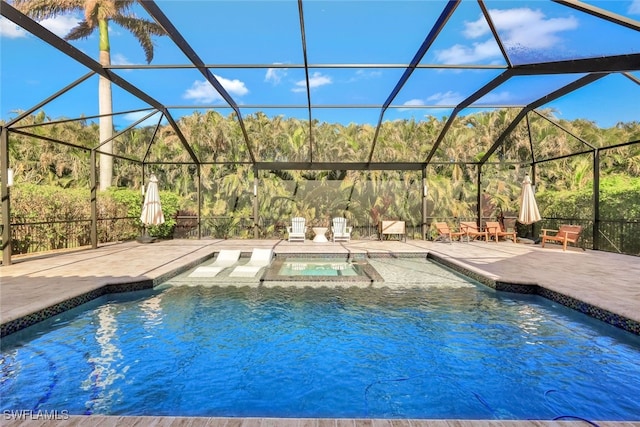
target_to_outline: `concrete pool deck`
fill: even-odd
[[[431,258],[489,285],[508,290],[513,286],[552,298],[560,298],[563,303],[614,324],[622,318],[627,322],[620,326],[637,334],[640,323],[640,258],[604,252],[568,248],[565,253],[559,245],[547,245],[544,249],[537,245],[506,242],[460,242],[446,243],[415,240],[402,241],[353,240],[347,243],[291,243],[280,240],[170,240],[147,244],[132,242],[105,245],[93,250],[82,250],[46,256],[15,258],[12,265],[0,267],[0,319],[3,335],[25,327],[44,316],[56,315],[56,311],[67,309],[87,298],[94,298],[106,292],[115,292],[157,285],[213,257],[220,249],[240,249],[247,257],[254,248],[272,248],[277,257],[289,254],[342,254],[346,256],[395,257],[409,256]],[[570,421],[527,421],[513,422],[496,420],[478,421],[453,420],[427,421],[403,420],[298,420],[155,417],[132,417],[125,424],[173,426],[193,425],[284,426],[323,425],[376,426],[398,425],[407,426],[486,426],[537,425],[546,426],[567,425]],[[123,417],[74,417],[59,423],[67,425],[117,425],[123,425]],[[4,420],[3,425],[31,425],[32,420]],[[599,423],[599,425],[640,425],[636,423]],[[588,312],[595,307],[599,313]]]

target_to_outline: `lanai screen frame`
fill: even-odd
[[[88,68],[90,72],[0,127],[0,161],[3,232],[3,265],[11,265],[10,193],[7,185],[9,165],[8,148],[8,136],[15,124],[44,105],[75,87],[95,74],[107,79],[150,106],[153,111],[148,116],[160,112],[175,132],[197,168],[207,164],[229,164],[200,161],[166,106],[111,70],[117,69],[196,68],[216,90],[236,114],[254,171],[254,185],[258,185],[258,171],[263,170],[393,170],[422,172],[422,186],[426,188],[427,166],[435,164],[433,157],[454,120],[463,109],[472,108],[472,104],[513,77],[556,74],[584,74],[584,76],[526,105],[510,106],[521,110],[516,118],[499,136],[479,161],[463,163],[477,166],[477,213],[479,219],[481,210],[481,182],[482,168],[515,127],[530,114],[550,102],[613,73],[620,73],[638,84],[639,80],[629,72],[640,70],[640,54],[615,55],[592,58],[517,65],[512,64],[483,0],[477,1],[506,62],[506,66],[457,65],[449,68],[472,69],[489,68],[505,70],[454,107],[425,160],[421,162],[373,162],[378,136],[386,111],[394,106],[393,101],[414,71],[420,68],[447,68],[440,64],[420,64],[422,59],[462,0],[450,0],[445,3],[440,15],[409,64],[310,64],[307,59],[307,52],[303,0],[297,0],[300,24],[300,32],[304,64],[286,64],[287,68],[299,68],[305,71],[309,131],[310,157],[308,162],[261,162],[256,160],[242,116],[241,108],[212,73],[209,68],[273,68],[275,64],[261,65],[205,64],[154,1],[146,0],[138,2],[156,22],[166,30],[167,35],[189,60],[191,64],[170,66],[115,66],[105,67],[11,6],[3,0],[0,14],[40,39]],[[313,160],[313,110],[318,107],[312,104],[309,81],[309,68],[381,68],[388,67],[404,69],[403,74],[382,105],[340,105],[339,108],[378,108],[380,113],[367,162],[318,162]],[[598,236],[599,218],[599,151],[634,144],[640,141],[631,141],[604,148],[598,148],[573,135],[588,147],[585,151],[540,161],[536,160],[532,149],[530,162],[525,162],[532,167],[534,179],[536,165],[540,163],[583,154],[589,152],[593,153],[594,188],[594,236]],[[640,32],[640,22],[575,0],[554,0],[554,2]],[[101,141],[99,145],[91,149],[91,193],[92,247],[97,249],[97,192],[96,155],[109,155],[99,149],[108,141]],[[426,191],[422,191],[422,235],[426,237]],[[254,194],[254,225],[258,220],[257,194]],[[154,163],[126,159],[141,164],[143,177],[145,166]],[[112,138],[140,124],[140,120],[117,134]],[[198,182],[198,207],[200,203],[201,186]],[[505,108],[501,106],[483,105],[483,108]],[[256,105],[251,108],[268,108],[268,105]],[[191,106],[194,110],[204,108],[197,106]],[[64,144],[64,141],[50,141]],[[258,231],[254,226],[256,238]]]

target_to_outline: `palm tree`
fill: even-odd
[[[38,21],[59,15],[80,12],[84,12],[84,19],[63,38],[68,41],[88,38],[97,28],[99,36],[99,61],[102,66],[107,67],[111,64],[108,26],[111,21],[130,31],[137,39],[144,51],[147,63],[153,59],[153,45],[151,35],[166,35],[164,29],[154,22],[136,17],[131,10],[135,0],[14,0],[13,5],[23,13]],[[99,137],[101,142],[112,138],[113,131],[111,81],[101,76],[99,80],[99,103],[100,125]],[[113,157],[109,155],[100,155],[100,189],[103,190],[111,186],[113,170]],[[113,143],[109,141],[101,147],[101,151],[108,153],[113,153]]]

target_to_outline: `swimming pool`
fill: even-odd
[[[109,296],[2,340],[1,409],[66,410],[73,414],[299,417],[521,419],[551,419],[565,414],[595,420],[637,420],[640,413],[640,365],[640,338],[537,297],[496,293],[480,285],[476,285],[424,260],[371,260],[382,275],[405,270],[404,283],[386,280],[384,286],[334,288],[182,286],[135,294]]]

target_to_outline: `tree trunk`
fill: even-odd
[[[100,144],[110,139],[113,135],[112,100],[111,82],[107,79],[101,76],[99,79],[99,112],[100,116],[99,123],[99,132]],[[107,189],[112,185],[113,169],[113,157],[105,154],[99,154],[99,189],[102,191]],[[110,65],[110,50],[108,40],[107,24],[106,21],[100,21],[100,64],[104,66]],[[99,151],[112,154],[113,152],[113,141],[110,141],[100,146]]]
[[[100,154],[99,159],[99,170],[100,172],[99,185],[100,191],[105,190],[111,186],[113,171],[113,157],[109,155]],[[99,103],[100,107],[99,112],[100,115],[107,114],[111,114],[111,82],[103,77],[99,77]],[[99,133],[100,143],[112,137],[113,133],[113,123],[112,116],[106,116],[99,119]],[[106,153],[113,153],[113,141],[110,141],[101,146],[99,151]]]

